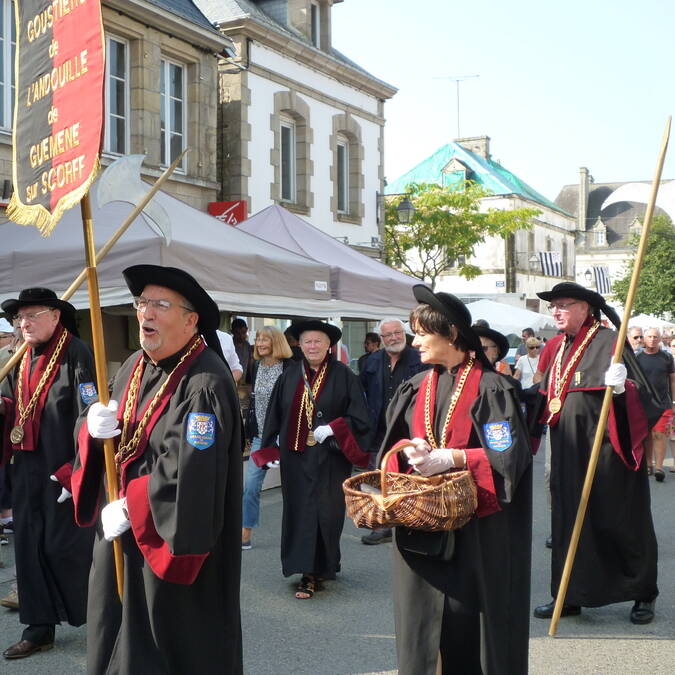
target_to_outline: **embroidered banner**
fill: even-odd
[[[7,211],[8,217],[16,223],[36,226],[46,237],[58,222],[64,210],[76,205],[86,193],[98,170],[103,124],[104,44],[100,0],[25,0],[15,3],[17,32],[16,59],[16,93],[13,135],[13,174],[14,190]]]

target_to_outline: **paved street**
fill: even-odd
[[[242,614],[244,637],[245,672],[251,675],[331,675],[395,673],[393,626],[389,589],[390,577],[390,544],[367,548],[360,543],[360,532],[348,521],[343,537],[343,574],[312,600],[300,601],[293,599],[293,581],[282,578],[278,558],[278,541],[281,513],[281,492],[277,488],[263,494],[263,525],[255,533],[253,550],[243,552]],[[547,637],[548,622],[531,619],[530,672],[536,674],[671,673],[675,662],[675,590],[671,581],[675,575],[675,474],[668,474],[665,484],[652,483],[653,506],[660,549],[659,575],[661,595],[657,604],[657,620],[646,627],[633,626],[628,620],[630,603],[584,611],[580,617],[561,619],[557,639]],[[57,628],[57,643],[53,651],[16,662],[0,661],[0,672],[25,675],[79,674],[85,672],[85,629]],[[543,545],[548,532],[548,516],[543,489],[543,456],[535,459],[535,506],[532,605],[549,601],[549,552]],[[20,635],[16,613],[0,608],[0,634],[3,648]],[[0,569],[0,592],[4,596],[9,589],[9,569]],[[11,566],[11,546],[5,546],[2,553],[5,564]]]

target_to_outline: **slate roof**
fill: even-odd
[[[549,200],[500,164],[490,159],[486,159],[470,151],[457,142],[451,142],[439,148],[436,152],[409,171],[386,186],[385,194],[402,194],[409,183],[435,183],[443,185],[449,184],[442,171],[454,158],[467,168],[467,178],[482,186],[495,195],[508,195],[515,194],[553,210],[569,216],[570,212],[563,207]]]
[[[579,248],[590,250],[599,250],[603,248],[616,249],[628,248],[628,242],[630,238],[630,228],[636,219],[643,220],[646,209],[646,204],[631,202],[619,202],[610,205],[603,210],[602,205],[609,195],[627,182],[614,182],[612,183],[590,183],[589,188],[589,195],[586,213],[586,232],[591,232],[595,227],[599,216],[606,228],[606,236],[607,246],[595,246],[593,236],[587,236]],[[563,186],[555,201],[560,207],[577,216],[578,210],[579,184]],[[653,214],[668,215],[657,206]],[[640,183],[651,184],[651,181],[628,181],[632,183]]]
[[[219,33],[212,23],[192,0],[146,0],[151,4],[155,5],[173,13],[202,27],[209,29],[214,32]]]
[[[294,38],[320,53],[328,56],[366,75],[373,80],[394,88],[376,77],[344,55],[339,50],[332,48],[328,51],[317,49],[308,37],[291,26],[277,21],[249,0],[195,0],[196,4],[212,23],[219,24],[238,19],[252,19],[271,29]]]

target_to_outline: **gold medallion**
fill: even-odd
[[[562,406],[562,402],[560,398],[556,397],[550,400],[548,405],[548,409],[550,413],[555,414],[560,411]]]
[[[307,447],[308,446],[315,446],[317,443],[313,433],[313,430],[309,430],[306,442]]]
[[[18,425],[12,428],[10,434],[10,440],[12,444],[20,444],[24,437],[24,430],[22,426]]]

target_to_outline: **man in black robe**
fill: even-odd
[[[100,438],[116,438],[116,463],[120,477],[120,498],[102,508],[89,589],[88,622],[88,673],[152,674],[236,674],[242,672],[239,594],[242,473],[242,442],[241,419],[234,381],[222,355],[215,331],[220,318],[216,304],[190,275],[176,268],[141,265],[123,271],[137,310],[142,350],[131,356],[113,378],[110,405],[92,405],[79,432],[79,455],[72,481],[77,520],[81,525],[97,521],[99,514],[103,460]],[[117,597],[112,539],[121,537],[125,572],[122,605]]]
[[[434,438],[442,440],[453,393],[461,393],[449,424],[450,430],[447,445],[429,454],[452,453],[454,461],[444,466],[442,461],[424,476],[442,472],[454,467],[469,469],[477,486],[478,504],[475,516],[464,526],[450,533],[455,542],[452,554],[435,550],[434,540],[447,534],[396,528],[393,567],[393,593],[398,663],[400,675],[435,675],[440,651],[442,673],[522,675],[527,672],[529,623],[532,502],[532,459],[527,428],[513,383],[493,371],[471,326],[471,314],[456,297],[418,285],[413,288],[417,300],[445,315],[464,345],[465,357],[475,363],[464,385],[459,372],[467,362],[449,369],[437,364],[432,371],[419,373],[400,386],[387,411],[387,432],[382,445],[382,455],[401,439],[427,440],[424,411],[427,389],[437,382],[430,405]],[[412,471],[409,461],[400,453],[387,464],[390,471]],[[422,344],[422,363],[440,363],[428,357]],[[458,454],[463,454],[464,467],[455,463]],[[411,321],[418,335],[424,332]]]
[[[29,349],[2,385],[0,409],[4,429],[2,459],[5,464],[12,458],[13,510],[20,623],[27,624],[21,640],[4,651],[5,659],[19,659],[53,647],[56,624],[65,621],[78,627],[86,622],[87,584],[94,532],[93,528],[79,529],[74,522],[70,480],[75,451],[73,432],[79,414],[97,398],[92,355],[88,347],[77,337],[74,306],[58,299],[53,291],[42,287],[22,290],[18,298],[4,301],[1,308],[11,316],[16,316]]]
[[[261,448],[253,456],[259,467],[280,459],[283,512],[281,547],[282,568],[284,576],[299,574],[303,575],[295,596],[300,599],[311,598],[324,579],[333,579],[340,570],[340,551],[339,542],[344,523],[345,501],[341,483],[351,475],[353,465],[366,466],[368,461],[367,447],[370,428],[364,395],[357,377],[348,367],[332,358],[328,349],[341,338],[341,331],[336,327],[320,321],[306,321],[292,325],[290,329],[297,338],[304,355],[303,360],[292,364],[277,381],[270,399]]]
[[[626,367],[622,364],[610,365],[617,334],[600,324],[600,309],[617,324],[619,319],[600,295],[574,283],[564,282],[538,296],[551,303],[550,308],[560,334],[548,342],[542,358],[546,369],[540,390],[546,397],[546,406],[541,421],[550,427],[552,456],[550,483],[552,502],[552,559],[551,594],[556,597],[577,511],[606,385],[615,387],[607,426],[562,615],[578,615],[583,607],[597,607],[617,602],[634,601],[629,617],[633,623],[644,624],[652,621],[657,588],[657,547],[650,507],[650,496],[643,447],[649,424],[636,382],[626,379]],[[624,359],[634,378],[641,375],[632,350],[626,345]],[[553,601],[534,610],[535,618],[551,618],[554,607]]]

